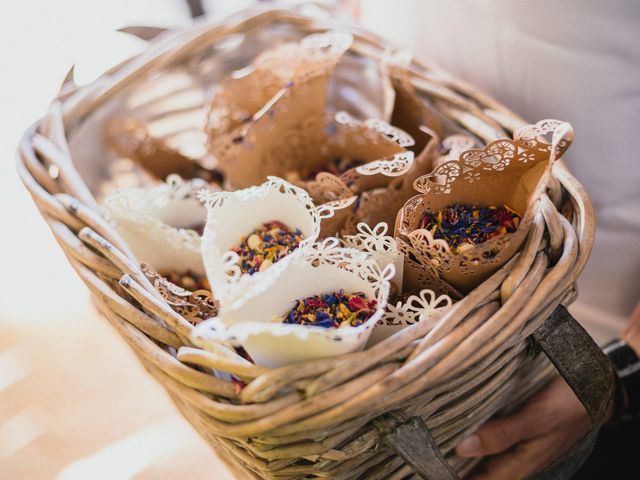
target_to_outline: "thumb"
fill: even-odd
[[[456,448],[456,453],[462,457],[477,457],[495,454],[505,451],[514,445],[522,441],[533,437],[536,433],[536,429],[530,424],[532,419],[527,415],[517,414],[510,416],[488,421],[483,425],[474,433],[463,440]]]

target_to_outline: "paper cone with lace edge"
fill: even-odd
[[[357,211],[347,221],[343,228],[344,232],[354,232],[358,222],[364,222],[371,226],[376,225],[381,222],[386,223],[391,227],[395,222],[397,213],[408,199],[415,194],[412,182],[433,169],[437,150],[444,131],[442,123],[438,117],[418,96],[411,82],[405,64],[408,60],[401,55],[395,55],[390,59],[382,63],[383,74],[388,75],[395,94],[395,101],[391,117],[391,124],[409,134],[415,143],[406,147],[415,154],[411,167],[403,175],[396,177],[383,189],[375,189],[365,192],[360,195]]]
[[[221,185],[223,180],[220,172],[203,166],[194,158],[188,156],[165,142],[162,138],[152,135],[143,122],[135,118],[115,118],[106,125],[104,132],[104,141],[116,155],[127,157],[156,179],[163,180],[172,174],[178,175],[184,179],[200,178]]]
[[[281,176],[316,146],[323,133],[327,86],[329,78],[338,61],[351,44],[352,35],[334,32],[306,36],[300,43],[288,43],[259,55],[244,76],[229,79],[221,83],[213,97],[206,125],[209,152],[218,160],[220,168],[233,188],[244,188],[261,183],[270,175]]]
[[[319,143],[313,154],[302,161],[296,170],[287,173],[286,178],[308,191],[316,203],[326,205],[334,203],[335,216],[323,222],[323,236],[338,234],[355,234],[357,224],[370,209],[364,208],[369,195],[374,192],[379,193],[385,200],[392,185],[412,168],[414,155],[406,148],[413,145],[413,139],[403,131],[394,127],[379,119],[368,119],[362,122],[355,119],[345,112],[340,112],[327,124],[324,140]],[[397,210],[403,204],[401,202],[395,210],[386,205],[376,212],[381,215],[379,221],[373,222],[369,218],[367,223],[374,225],[382,221],[391,226]],[[340,172],[322,171],[334,160],[342,158],[356,160],[355,164]]]
[[[204,191],[200,197],[207,209],[205,226],[201,244],[202,257],[208,280],[217,298],[223,306],[254,288],[260,289],[264,278],[275,275],[275,271],[286,268],[294,253],[314,243],[319,236],[321,219],[334,213],[329,207],[316,207],[307,192],[277,177],[270,177],[267,181],[260,185],[230,192],[210,192]],[[251,273],[242,270],[240,258],[232,250],[255,229],[271,221],[279,221],[292,231],[298,229],[301,236],[300,241],[283,257],[278,257],[269,268]]]
[[[205,274],[200,249],[200,237],[197,231],[204,223],[206,216],[206,209],[196,197],[197,192],[208,188],[207,183],[199,179],[184,181],[176,175],[170,175],[166,182],[150,187],[140,187],[115,190],[103,201],[102,212],[130,247],[137,260],[148,264],[156,271],[162,273],[191,271],[199,275]]]
[[[363,122],[358,121],[345,112],[338,112],[333,119],[328,121],[324,136],[316,147],[314,154],[301,161],[294,170],[288,172],[287,178],[309,191],[316,202],[324,202],[344,197],[347,191],[356,195],[369,190],[387,187],[394,179],[403,175],[410,169],[413,163],[414,154],[406,149],[415,143],[412,138],[402,130],[398,129],[379,119],[368,119]],[[346,158],[358,162],[343,171],[334,173],[323,171],[332,160]]]
[[[415,188],[421,193],[408,201],[401,210],[395,229],[396,235],[408,248],[408,256],[427,266],[433,266],[443,280],[462,292],[470,291],[513,257],[525,239],[533,220],[536,203],[545,190],[553,162],[565,152],[573,139],[573,131],[569,124],[555,120],[545,120],[533,125],[525,126],[515,131],[513,140],[503,139],[492,142],[482,149],[474,149],[463,152],[458,161],[445,162],[429,174],[421,177],[415,182]],[[456,203],[474,205],[483,207],[508,205],[522,216],[517,229],[514,233],[504,234],[455,254],[445,240],[435,239],[429,231],[419,228],[424,213],[438,211]],[[551,136],[550,141],[546,142],[545,136]]]
[[[338,239],[328,238],[291,257],[291,262],[285,269],[269,271],[260,288],[247,289],[242,296],[223,306],[218,317],[201,323],[192,331],[191,340],[197,345],[205,349],[216,348],[219,342],[241,343],[256,364],[272,367],[292,364],[308,360],[334,357],[338,355],[363,349],[375,326],[383,314],[389,296],[390,280],[395,270],[392,264],[382,269],[370,255],[355,249],[340,247]],[[369,299],[376,299],[375,311],[362,325],[337,328],[326,328],[294,324],[286,324],[282,322],[295,301],[315,295],[332,293],[341,289],[348,293],[361,292]]]

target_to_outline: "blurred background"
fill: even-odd
[[[15,150],[21,135],[28,125],[43,114],[72,64],[79,84],[90,82],[106,69],[143,49],[144,42],[115,30],[126,25],[180,26],[189,23],[190,13],[185,0],[38,0],[2,3],[0,19],[1,100],[0,107],[0,214],[2,218],[0,260],[5,273],[0,279],[0,480],[58,479],[62,480],[187,478],[225,480],[234,478],[184,419],[177,413],[163,389],[151,379],[108,323],[94,312],[86,289],[74,273],[15,173]],[[254,2],[238,0],[202,2],[212,15],[222,17]]]

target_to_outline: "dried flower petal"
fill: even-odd
[[[303,239],[303,235],[300,229],[291,230],[288,226],[278,221],[271,221],[263,224],[248,235],[242,238],[239,245],[231,250],[239,256],[240,269],[242,273],[246,273],[253,274],[259,271],[263,271],[295,250]]]
[[[327,328],[337,328],[360,325],[368,320],[376,310],[377,303],[376,299],[368,299],[362,291],[351,294],[340,291],[327,294],[316,295],[299,300],[285,317],[282,323],[291,324],[296,324]]]
[[[497,236],[515,232],[518,227],[521,216],[513,209],[505,205],[501,207],[492,206],[482,207],[460,204],[453,204],[442,210],[435,212],[425,212],[420,224],[420,228],[428,230],[435,239],[441,239],[446,241],[454,253],[460,253],[471,246],[480,244]]]

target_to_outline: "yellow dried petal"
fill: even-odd
[[[259,270],[257,271],[261,272],[265,270],[270,267],[273,263],[271,260],[267,259],[265,259],[260,265]]]
[[[261,246],[262,242],[260,238],[260,237],[255,234],[252,234],[247,240],[247,244],[251,249],[255,250],[259,248]]]

